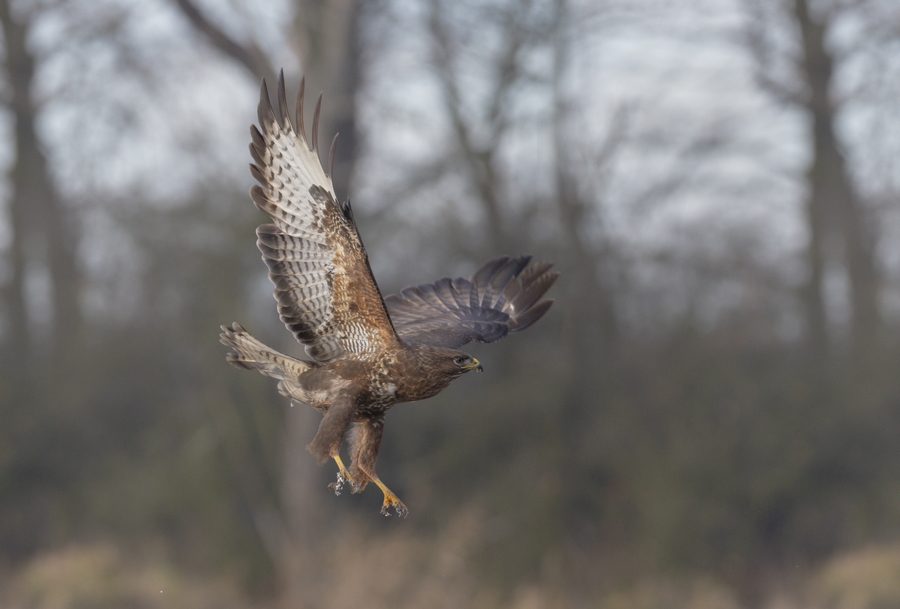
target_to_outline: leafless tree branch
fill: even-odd
[[[274,82],[276,72],[264,51],[253,41],[242,43],[238,42],[208,18],[192,0],[173,0],[182,13],[197,30],[206,36],[212,45],[224,54],[236,61],[256,77],[265,77],[269,83]]]

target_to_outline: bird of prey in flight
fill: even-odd
[[[375,463],[383,432],[384,416],[394,404],[432,398],[460,375],[483,368],[477,359],[457,349],[471,341],[492,342],[532,325],[549,310],[553,300],[540,300],[558,277],[549,263],[531,263],[531,256],[501,257],[487,262],[469,278],[443,278],[433,283],[404,288],[400,293],[383,298],[376,283],[348,201],[339,202],[331,178],[336,138],[332,143],[327,173],[320,162],[317,135],[322,96],[314,109],[311,144],[307,139],[303,118],[303,85],[302,81],[293,118],[288,108],[282,71],[277,88],[277,109],[273,107],[263,80],[258,110],[258,127],[251,126],[251,173],[259,183],[250,189],[251,201],[272,220],[256,228],[257,245],[268,268],[280,319],[304,347],[309,359],[299,360],[269,348],[236,323],[222,327],[221,342],[231,348],[226,360],[238,367],[254,370],[278,380],[279,392],[324,414],[315,437],[307,448],[321,464],[332,458],[338,466],[337,481],[330,485],[338,494],[346,483],[357,493],[371,481],[385,494],[381,512],[388,516],[392,508],[405,517],[407,506],[376,476]],[[349,437],[350,467],[346,468],[339,452],[346,433]]]

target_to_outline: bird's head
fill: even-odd
[[[448,382],[453,379],[467,372],[475,370],[483,373],[483,368],[479,361],[468,354],[459,350],[436,347],[417,346],[418,359],[425,368],[437,374]]]
[[[456,367],[460,374],[476,370],[481,373],[483,371],[483,367],[477,359],[466,353],[460,351],[456,351],[452,358],[453,365]]]

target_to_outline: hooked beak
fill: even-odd
[[[477,359],[473,358],[473,365],[464,366],[463,369],[468,370],[475,370],[479,372],[479,373],[483,373],[483,367]]]

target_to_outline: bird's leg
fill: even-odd
[[[351,436],[351,451],[353,471],[357,473],[363,487],[369,479],[381,489],[384,495],[384,500],[380,513],[388,517],[392,508],[396,510],[397,514],[404,517],[408,515],[408,509],[398,497],[379,479],[375,472],[375,464],[383,433],[383,419],[379,417],[357,423]]]
[[[404,503],[373,473],[368,474],[373,482],[380,488],[384,495],[383,504],[381,510],[381,514],[385,516],[390,516],[390,509],[394,508],[399,516],[404,517],[408,516],[408,510]]]
[[[334,490],[335,494],[339,496],[343,488],[344,483],[346,482],[350,484],[355,493],[358,485],[349,472],[341,460],[340,455],[336,453],[337,454],[332,455],[338,466],[339,470],[337,473],[337,477],[336,482],[329,484],[327,488]]]

